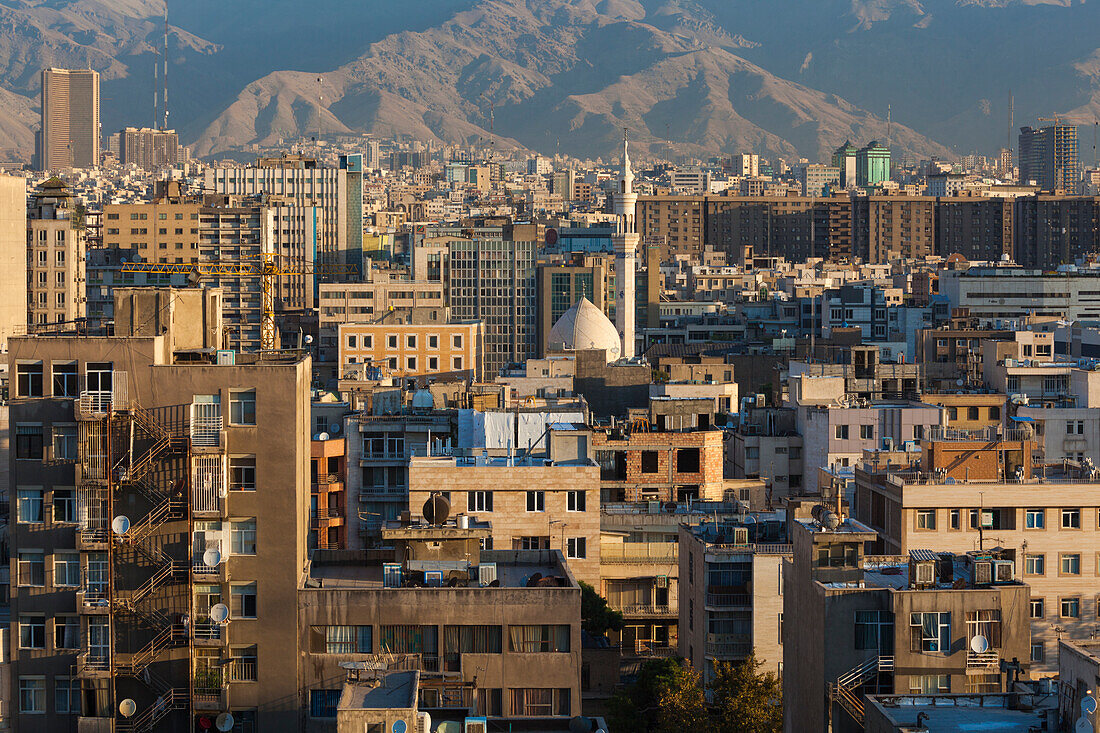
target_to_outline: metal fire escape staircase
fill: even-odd
[[[862,695],[856,691],[864,685],[873,680],[881,673],[893,672],[895,659],[891,656],[874,656],[840,676],[836,681],[829,686],[829,694],[830,702],[839,704],[854,720],[862,726],[865,718],[865,711]]]

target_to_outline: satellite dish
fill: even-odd
[[[971,651],[977,654],[983,654],[989,650],[989,643],[986,637],[982,635],[975,635],[970,642],[970,647]]]
[[[436,729],[436,733],[463,733],[463,724],[456,721],[442,721]]]
[[[119,705],[119,713],[125,718],[129,718],[133,716],[137,710],[137,706],[134,700],[128,698],[121,701]]]
[[[333,435],[338,434],[340,431],[342,426],[337,423],[329,424],[329,428],[328,432]]]
[[[834,512],[826,511],[822,516],[822,525],[829,530],[835,530],[840,524],[840,519]]]
[[[219,550],[211,548],[205,551],[203,555],[203,563],[208,567],[215,568],[221,563],[221,555]]]
[[[960,378],[956,380],[956,385],[960,387],[964,386],[964,380]]]
[[[310,344],[314,341],[312,335],[305,335],[304,340],[306,344]]]
[[[1096,712],[1098,706],[1096,698],[1091,696],[1085,696],[1081,701],[1080,705],[1082,712],[1086,715],[1090,715]]]
[[[122,536],[128,531],[131,525],[129,518],[124,515],[118,515],[112,520],[111,527],[113,532],[117,535]]]
[[[575,716],[569,720],[569,729],[570,733],[591,733],[593,728],[591,720],[589,718],[582,716]]]
[[[953,485],[956,483],[956,479],[952,477],[947,477],[944,481],[945,484],[949,485]]]
[[[406,733],[407,729],[407,723],[403,720],[395,720],[392,725],[391,729],[393,733]]]
[[[423,516],[428,523],[433,525],[442,524],[449,517],[450,511],[450,502],[441,494],[433,493],[425,503],[423,509]]]
[[[224,733],[232,730],[235,722],[233,715],[229,712],[223,712],[216,718],[215,725],[216,729]]]
[[[211,607],[209,613],[210,619],[215,623],[222,624],[227,622],[229,618],[229,609],[225,604],[219,603]]]
[[[330,439],[330,434],[326,432],[322,432],[317,435],[317,440],[321,441],[325,441]]]

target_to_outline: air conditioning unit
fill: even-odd
[[[417,733],[431,733],[431,718],[428,712],[421,711],[417,713],[417,723],[416,727]]]
[[[488,733],[487,718],[483,717],[479,717],[477,718],[466,718],[464,722],[464,733]]]
[[[915,583],[919,586],[929,586],[935,584],[936,576],[934,563],[917,563],[915,566],[916,574]]]
[[[425,586],[430,587],[442,587],[442,571],[426,571],[424,574],[425,582]]]
[[[402,566],[398,563],[383,563],[383,581],[384,587],[391,588],[398,588],[402,586]]]
[[[664,589],[668,588],[668,575],[657,575],[656,578],[656,587],[660,589]]]
[[[1007,560],[993,561],[993,581],[996,583],[1011,583],[1014,579],[1014,562]]]
[[[733,529],[733,543],[736,545],[748,545],[748,529],[744,527],[738,527]]]
[[[974,563],[974,583],[979,585],[992,583],[992,563],[988,561],[983,561]]]
[[[488,586],[497,579],[497,567],[496,563],[481,563],[478,567],[478,580],[479,586],[484,587]]]
[[[980,517],[980,523],[982,529],[993,529],[993,513],[990,511],[982,511]]]

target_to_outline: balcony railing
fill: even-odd
[[[990,650],[982,653],[967,650],[967,668],[989,668],[998,667],[1000,662],[1000,655],[998,650]]]
[[[192,511],[203,513],[219,513],[227,491],[226,473],[224,457],[219,455],[200,455],[193,458],[192,487]]]
[[[636,604],[622,606],[619,610],[626,616],[651,616],[655,617],[660,616],[670,616],[675,615],[679,612],[676,607],[669,605]]]
[[[729,607],[739,607],[743,608],[752,607],[753,603],[753,597],[748,594],[730,594],[706,593],[706,606]]]
[[[208,621],[204,621],[195,623],[194,632],[194,639],[202,641],[221,641],[223,628],[220,624]]]
[[[257,679],[257,666],[255,661],[250,661],[234,659],[230,667],[230,682],[255,682]]]

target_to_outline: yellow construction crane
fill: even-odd
[[[276,279],[281,276],[298,275],[358,275],[359,269],[354,265],[338,265],[309,262],[301,259],[272,253],[261,253],[258,258],[227,261],[216,260],[190,263],[127,263],[122,266],[123,273],[183,274],[197,278],[214,276],[221,277],[259,277],[261,282],[261,350],[274,350],[276,346],[274,295]]]
[[[1096,123],[1095,118],[1080,116],[1061,115],[1057,114],[1050,118],[1042,117],[1036,119],[1041,122],[1046,121],[1054,122],[1057,124],[1064,122],[1076,121],[1077,122]]]

